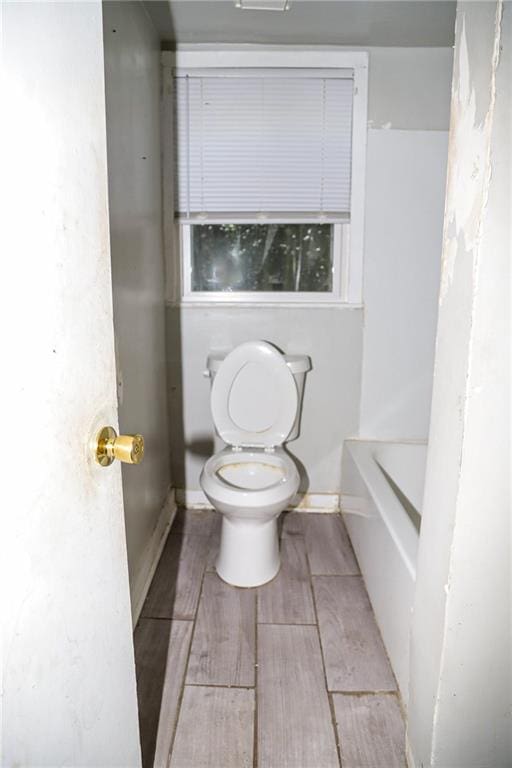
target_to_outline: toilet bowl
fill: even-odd
[[[209,459],[204,466],[201,477],[201,485],[207,497],[216,510],[223,514],[220,549],[216,567],[217,573],[224,581],[239,586],[250,587],[265,583],[273,578],[279,570],[280,564],[277,530],[277,519],[296,494],[299,486],[299,474],[294,461],[281,449],[275,449],[273,453],[257,450],[227,448]]]
[[[201,474],[200,485],[213,507],[223,515],[220,548],[216,566],[217,574],[228,583],[242,587],[254,587],[270,581],[279,572],[280,562],[277,528],[277,518],[296,495],[299,485],[299,474],[295,462],[281,447],[293,431],[294,438],[298,433],[298,414],[302,398],[304,374],[311,366],[307,356],[294,356],[295,373],[291,371],[286,359],[276,348],[266,342],[258,341],[240,345],[219,362],[217,357],[211,393],[212,414],[217,432],[228,446],[207,460]],[[301,375],[299,387],[295,379],[297,374]]]

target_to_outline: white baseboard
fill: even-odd
[[[299,493],[293,500],[289,511],[328,513],[339,512],[340,508],[340,496],[336,493]]]
[[[340,494],[340,508],[342,513],[345,514],[358,515],[364,517],[371,517],[371,506],[366,498],[354,495],[346,494]]]
[[[132,622],[134,628],[138,620],[165,543],[177,509],[174,489],[171,488],[162,507],[157,524],[143,554],[141,567],[133,583],[131,602],[132,606]]]
[[[188,509],[212,509],[213,507],[206,497],[202,490],[189,490],[176,488],[175,491],[177,504]]]
[[[301,493],[296,496],[289,508],[290,511],[310,512],[325,513],[338,512],[340,508],[340,494],[314,493]],[[186,507],[188,509],[211,509],[212,506],[202,491],[198,490],[176,489],[176,500],[178,505]]]

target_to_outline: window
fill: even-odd
[[[358,273],[352,269],[352,291],[350,277],[353,252],[361,246],[354,234],[354,219],[358,219],[357,203],[362,187],[360,174],[365,165],[354,151],[362,146],[364,156],[365,110],[357,107],[357,97],[365,95],[360,72],[366,73],[366,54],[355,54],[354,66],[345,66],[348,57],[337,52],[338,66],[332,66],[332,56],[327,57],[325,66],[306,67],[308,55],[284,56],[286,66],[275,66],[281,57],[270,57],[272,66],[265,66],[266,53],[254,55],[232,52],[214,58],[215,66],[208,65],[209,54],[187,52],[172,70],[174,133],[174,215],[180,238],[182,298],[186,301],[358,301]],[[361,141],[355,140],[355,131],[361,131]]]
[[[333,289],[333,261],[332,226],[328,224],[208,224],[191,227],[190,259],[191,292],[308,292],[331,293]]]

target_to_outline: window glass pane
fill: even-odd
[[[192,226],[192,291],[199,291],[332,292],[332,224],[204,224]]]

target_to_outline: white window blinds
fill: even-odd
[[[263,214],[275,219],[279,215],[299,214],[311,220],[345,218],[350,210],[353,81],[350,70],[302,71],[225,70],[218,73],[175,73],[175,95],[176,211],[183,218],[211,218],[234,214],[239,218]]]

